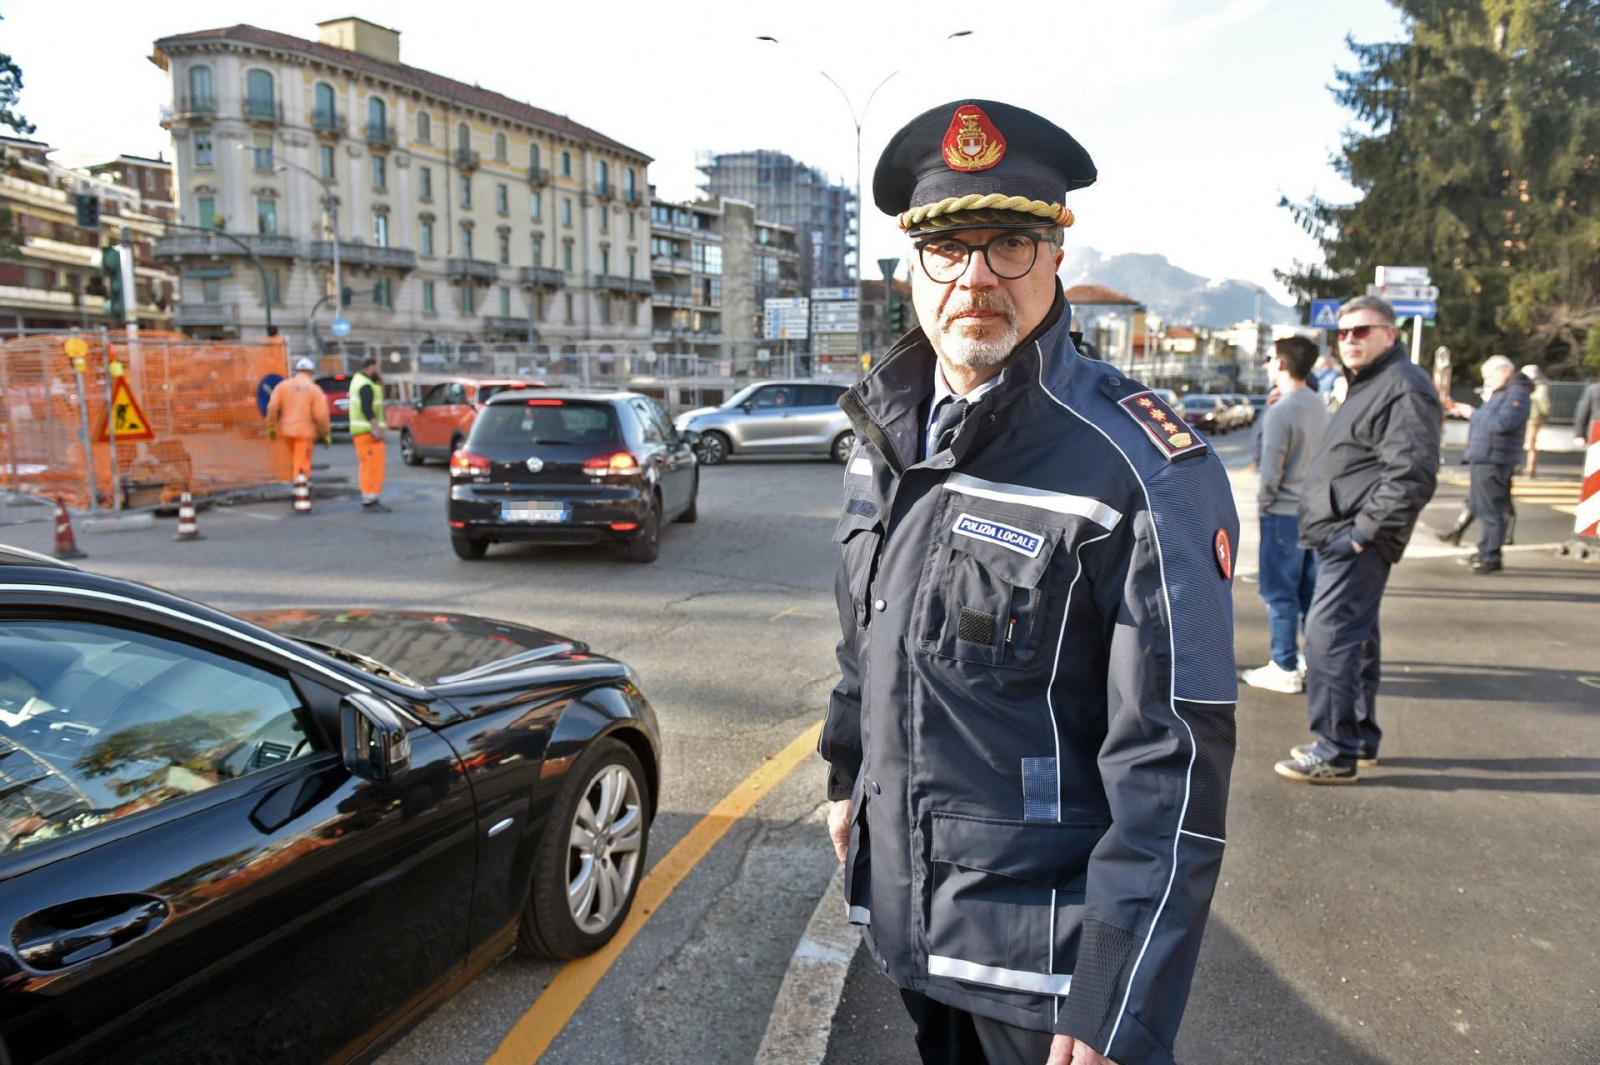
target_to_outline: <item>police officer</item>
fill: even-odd
[[[833,694],[819,749],[829,763],[829,831],[845,867],[849,910],[881,968],[902,990],[925,1062],[1169,1064],[1221,859],[1236,702],[1230,585],[1239,526],[1221,461],[1174,409],[1116,369],[1078,354],[1059,280],[1066,193],[1095,181],[1095,164],[1072,136],[1037,114],[1000,102],[971,100],[942,105],[916,118],[892,138],[875,171],[874,200],[911,238],[912,294],[918,322],[841,401],[860,441],[846,468],[844,511],[837,526],[841,680]]]

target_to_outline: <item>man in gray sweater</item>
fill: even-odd
[[[1314,343],[1296,335],[1276,341],[1266,368],[1277,397],[1266,408],[1262,421],[1258,498],[1260,538],[1258,591],[1265,602],[1269,621],[1271,660],[1262,666],[1241,672],[1241,681],[1253,687],[1285,693],[1304,691],[1304,671],[1299,662],[1298,645],[1303,622],[1311,603],[1315,582],[1314,552],[1300,545],[1299,505],[1306,472],[1330,417],[1324,404],[1308,380],[1318,353]]]

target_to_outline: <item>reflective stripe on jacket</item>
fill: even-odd
[[[382,384],[358,371],[350,380],[349,391],[349,431],[352,436],[371,432],[373,425],[385,426]],[[364,393],[370,395],[371,413],[366,410],[366,398]]]
[[[934,355],[919,329],[908,335],[840,402],[856,426],[858,445],[846,468],[844,510],[837,526],[841,680],[833,694],[819,749],[830,763],[830,797],[855,799],[845,886],[851,913],[884,971],[899,984],[951,1005],[1018,1026],[1073,1035],[1125,1065],[1169,1064],[1223,850],[1236,699],[1229,579],[1239,527],[1222,463],[1177,420],[1165,450],[1133,412],[1150,393],[1112,367],[1079,357],[1068,335],[1071,312],[1059,295],[1050,319],[1014,353],[997,386],[972,405],[950,448],[920,462],[920,432],[932,386]]]
[[[275,385],[269,399],[265,421],[287,437],[314,439],[325,436],[330,430],[330,416],[326,394],[310,377],[297,373]]]

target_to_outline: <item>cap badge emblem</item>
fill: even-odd
[[[947,166],[957,171],[979,171],[991,168],[1001,161],[1006,151],[1006,141],[1000,132],[981,109],[971,104],[957,109],[943,141],[943,153]]]

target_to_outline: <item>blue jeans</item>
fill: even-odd
[[[1297,669],[1298,639],[1304,619],[1311,605],[1316,577],[1316,566],[1313,551],[1299,547],[1299,518],[1293,515],[1261,514],[1260,519],[1259,592],[1267,608],[1272,659],[1282,668],[1291,671]]]

